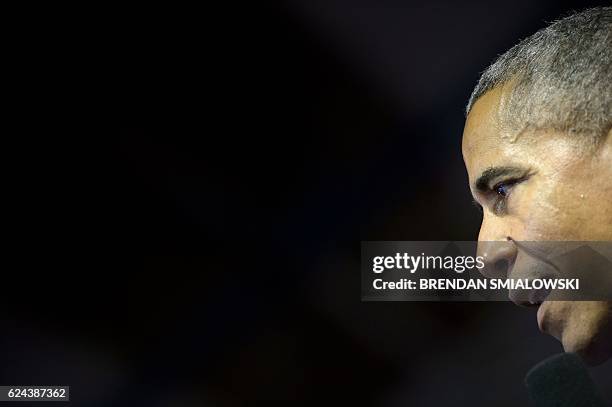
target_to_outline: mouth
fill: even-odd
[[[547,299],[551,292],[550,290],[541,289],[539,290],[531,290],[527,291],[523,290],[517,290],[509,293],[509,299],[517,305],[524,307],[531,308],[537,308],[541,306]]]

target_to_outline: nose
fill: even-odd
[[[483,275],[489,278],[497,278],[501,279],[512,278],[520,278],[526,271],[513,269],[517,261],[517,258],[522,248],[512,237],[517,230],[510,224],[498,217],[490,216],[485,215],[479,236],[478,247],[478,256],[482,256],[484,260],[484,267],[480,270]],[[517,305],[527,306],[543,302],[549,293],[547,290],[511,289],[508,292],[509,299]]]
[[[479,235],[477,255],[483,257],[485,266],[481,269],[481,273],[488,278],[506,278],[508,275],[515,261],[518,254],[518,250],[516,246],[509,237],[508,228],[496,216],[493,220],[492,217],[485,214]]]
[[[484,261],[484,267],[481,269],[481,273],[488,278],[507,278],[510,271],[516,259],[518,252],[516,247],[511,240],[504,239],[493,241],[479,241],[478,246],[477,255],[483,257]]]

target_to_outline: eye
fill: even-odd
[[[495,194],[495,198],[493,204],[493,212],[498,215],[502,215],[507,212],[508,200],[511,190],[513,186],[522,181],[519,179],[517,180],[509,180],[500,182],[494,186],[491,190]]]
[[[505,183],[500,183],[495,186],[495,191],[499,196],[506,197],[509,193],[509,191],[510,185]]]

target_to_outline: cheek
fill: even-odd
[[[589,221],[582,212],[579,200],[573,187],[567,183],[553,178],[536,186],[523,196],[524,201],[520,212],[523,219],[524,229],[524,240],[582,240],[582,231]]]
[[[515,232],[514,238],[523,241],[557,240],[563,226],[559,221],[563,216],[564,211],[562,203],[559,198],[557,189],[551,181],[532,179],[525,184],[519,185],[513,193],[509,208],[520,227]]]

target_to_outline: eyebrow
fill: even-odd
[[[492,182],[501,177],[512,176],[525,176],[526,169],[514,166],[503,166],[501,167],[490,167],[483,171],[474,183],[474,189],[484,192],[490,190]]]

